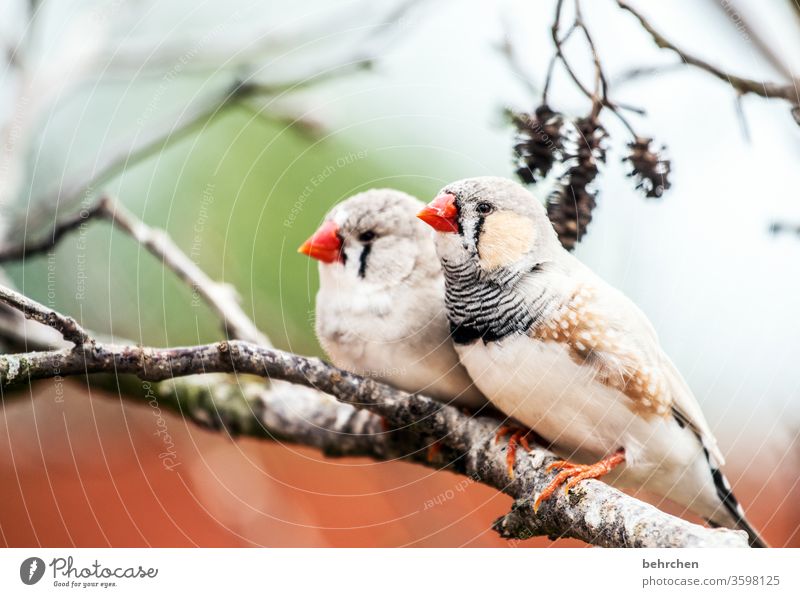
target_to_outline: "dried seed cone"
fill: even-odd
[[[669,189],[671,185],[669,178],[671,166],[669,160],[663,157],[664,146],[659,150],[652,149],[653,138],[637,137],[634,141],[628,144],[629,153],[623,160],[630,162],[632,169],[628,176],[637,179],[636,188],[643,190],[647,198],[657,198],[662,196],[665,190]]]
[[[585,233],[586,229],[592,218],[592,212],[596,205],[595,193],[588,191],[584,187],[562,184],[551,194],[547,206],[547,213],[562,245],[567,249],[572,251]]]
[[[585,233],[592,218],[593,211],[596,206],[597,191],[592,184],[599,172],[599,163],[604,163],[606,158],[605,142],[607,133],[596,119],[589,117],[577,120],[574,124],[575,132],[574,149],[565,156],[573,163],[561,177],[555,191],[549,196],[547,208],[548,215],[562,245],[569,250],[573,250]]]
[[[515,140],[514,151],[516,157],[517,175],[524,184],[533,184],[547,175],[558,158],[563,147],[562,133],[563,121],[562,115],[553,111],[548,105],[544,104],[535,109],[534,114],[522,113],[514,113],[510,116],[517,131]]]

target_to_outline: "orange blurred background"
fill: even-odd
[[[163,445],[149,407],[96,392],[90,397],[78,382],[66,382],[63,397],[56,392],[55,382],[36,383],[32,396],[25,393],[6,396],[0,428],[0,437],[7,437],[0,447],[0,538],[6,547],[145,547],[227,546],[416,547],[572,547],[584,545],[579,541],[538,538],[518,543],[501,540],[490,528],[491,522],[510,508],[510,498],[457,475],[406,463],[376,463],[364,458],[328,459],[311,449],[259,440],[231,438],[201,429],[175,415],[167,414],[167,429],[175,444],[177,466],[168,471],[162,464]],[[774,546],[800,546],[798,509],[785,506],[800,499],[796,478],[782,474],[779,465],[759,469],[757,478],[739,479],[733,454],[728,469],[737,493],[755,523]],[[755,461],[776,464],[778,460],[759,453]],[[785,463],[785,470],[796,470],[796,463]]]

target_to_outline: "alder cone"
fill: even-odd
[[[575,134],[571,144],[571,150],[565,153],[566,162],[571,164],[559,180],[555,190],[548,199],[547,208],[548,216],[563,247],[571,251],[585,234],[592,219],[593,211],[597,204],[597,192],[593,184],[599,173],[599,164],[605,162],[606,158],[605,142],[608,136],[605,130],[594,117],[587,117],[576,120],[573,124]]]
[[[644,191],[646,198],[660,198],[671,185],[669,178],[671,167],[670,161],[663,157],[664,147],[657,151],[652,148],[653,138],[637,137],[634,141],[628,144],[629,154],[622,160],[629,162],[633,169],[627,174],[636,180],[636,188]]]
[[[547,176],[554,164],[560,157],[563,149],[562,128],[564,124],[563,115],[552,110],[547,104],[543,104],[536,108],[533,114],[523,113],[515,113],[511,115],[512,123],[516,129],[514,151],[516,159],[516,174],[524,184],[532,184]]]

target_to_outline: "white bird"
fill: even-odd
[[[712,524],[746,530],[752,546],[766,546],[747,520],[719,467],[725,462],[694,395],[661,347],[649,320],[630,300],[593,273],[560,245],[542,204],[523,187],[505,178],[485,177],[458,181],[447,186],[418,216],[437,231],[435,242],[445,275],[447,312],[459,357],[475,383],[497,408],[527,425],[549,441],[559,455],[585,464],[561,461],[551,467],[561,471],[535,501],[536,508],[564,483],[566,491],[583,479],[608,475],[619,484],[644,488],[688,508]]]
[[[415,217],[424,204],[406,193],[390,189],[374,189],[356,195],[338,204],[328,213],[319,229],[299,248],[299,252],[319,260],[320,285],[316,300],[316,332],[322,346],[335,365],[360,375],[375,378],[408,392],[424,394],[443,402],[475,410],[487,403],[460,363],[451,340],[444,305],[444,284],[430,229]]]

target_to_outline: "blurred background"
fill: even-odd
[[[514,131],[502,112],[506,108],[530,111],[538,104],[552,48],[553,1],[488,3],[469,1],[351,2],[89,0],[43,1],[0,0],[0,126],[0,230],[6,243],[41,237],[58,217],[75,213],[106,191],[151,225],[162,227],[211,276],[237,287],[246,310],[279,348],[322,356],[312,328],[317,265],[295,251],[334,203],[369,187],[392,186],[427,199],[448,181],[478,175],[514,176]],[[576,255],[635,300],[653,321],[664,346],[692,386],[728,459],[726,471],[749,516],[775,546],[800,546],[800,376],[798,340],[800,329],[800,236],[790,230],[800,219],[800,130],[787,102],[738,95],[730,86],[658,49],[632,16],[608,0],[583,6],[616,100],[645,108],[646,116],[627,115],[637,130],[666,145],[672,162],[671,187],[660,200],[645,199],[626,176],[624,128],[604,113],[611,140],[607,163],[598,179],[598,208]],[[272,442],[228,438],[170,415],[166,421],[180,465],[168,471],[162,464],[163,443],[148,404],[94,391],[77,382],[38,382],[28,391],[4,394],[0,425],[0,545],[16,546],[575,546],[577,542],[540,539],[511,544],[496,537],[489,525],[510,506],[509,498],[455,475],[407,464],[324,458],[314,450]],[[103,333],[161,347],[221,339],[218,320],[163,265],[128,238],[96,222],[62,241],[55,253],[4,267],[19,290]],[[654,24],[681,47],[738,74],[764,80],[783,80],[800,68],[800,16],[791,0],[763,4],[752,0],[638,3]],[[576,117],[588,113],[589,103],[557,68],[550,91],[551,103]],[[573,60],[578,74],[591,82],[592,62],[577,43]],[[629,70],[656,66],[657,71],[630,79]],[[787,233],[770,232],[774,222],[786,223]],[[533,191],[546,198],[548,180]]]

